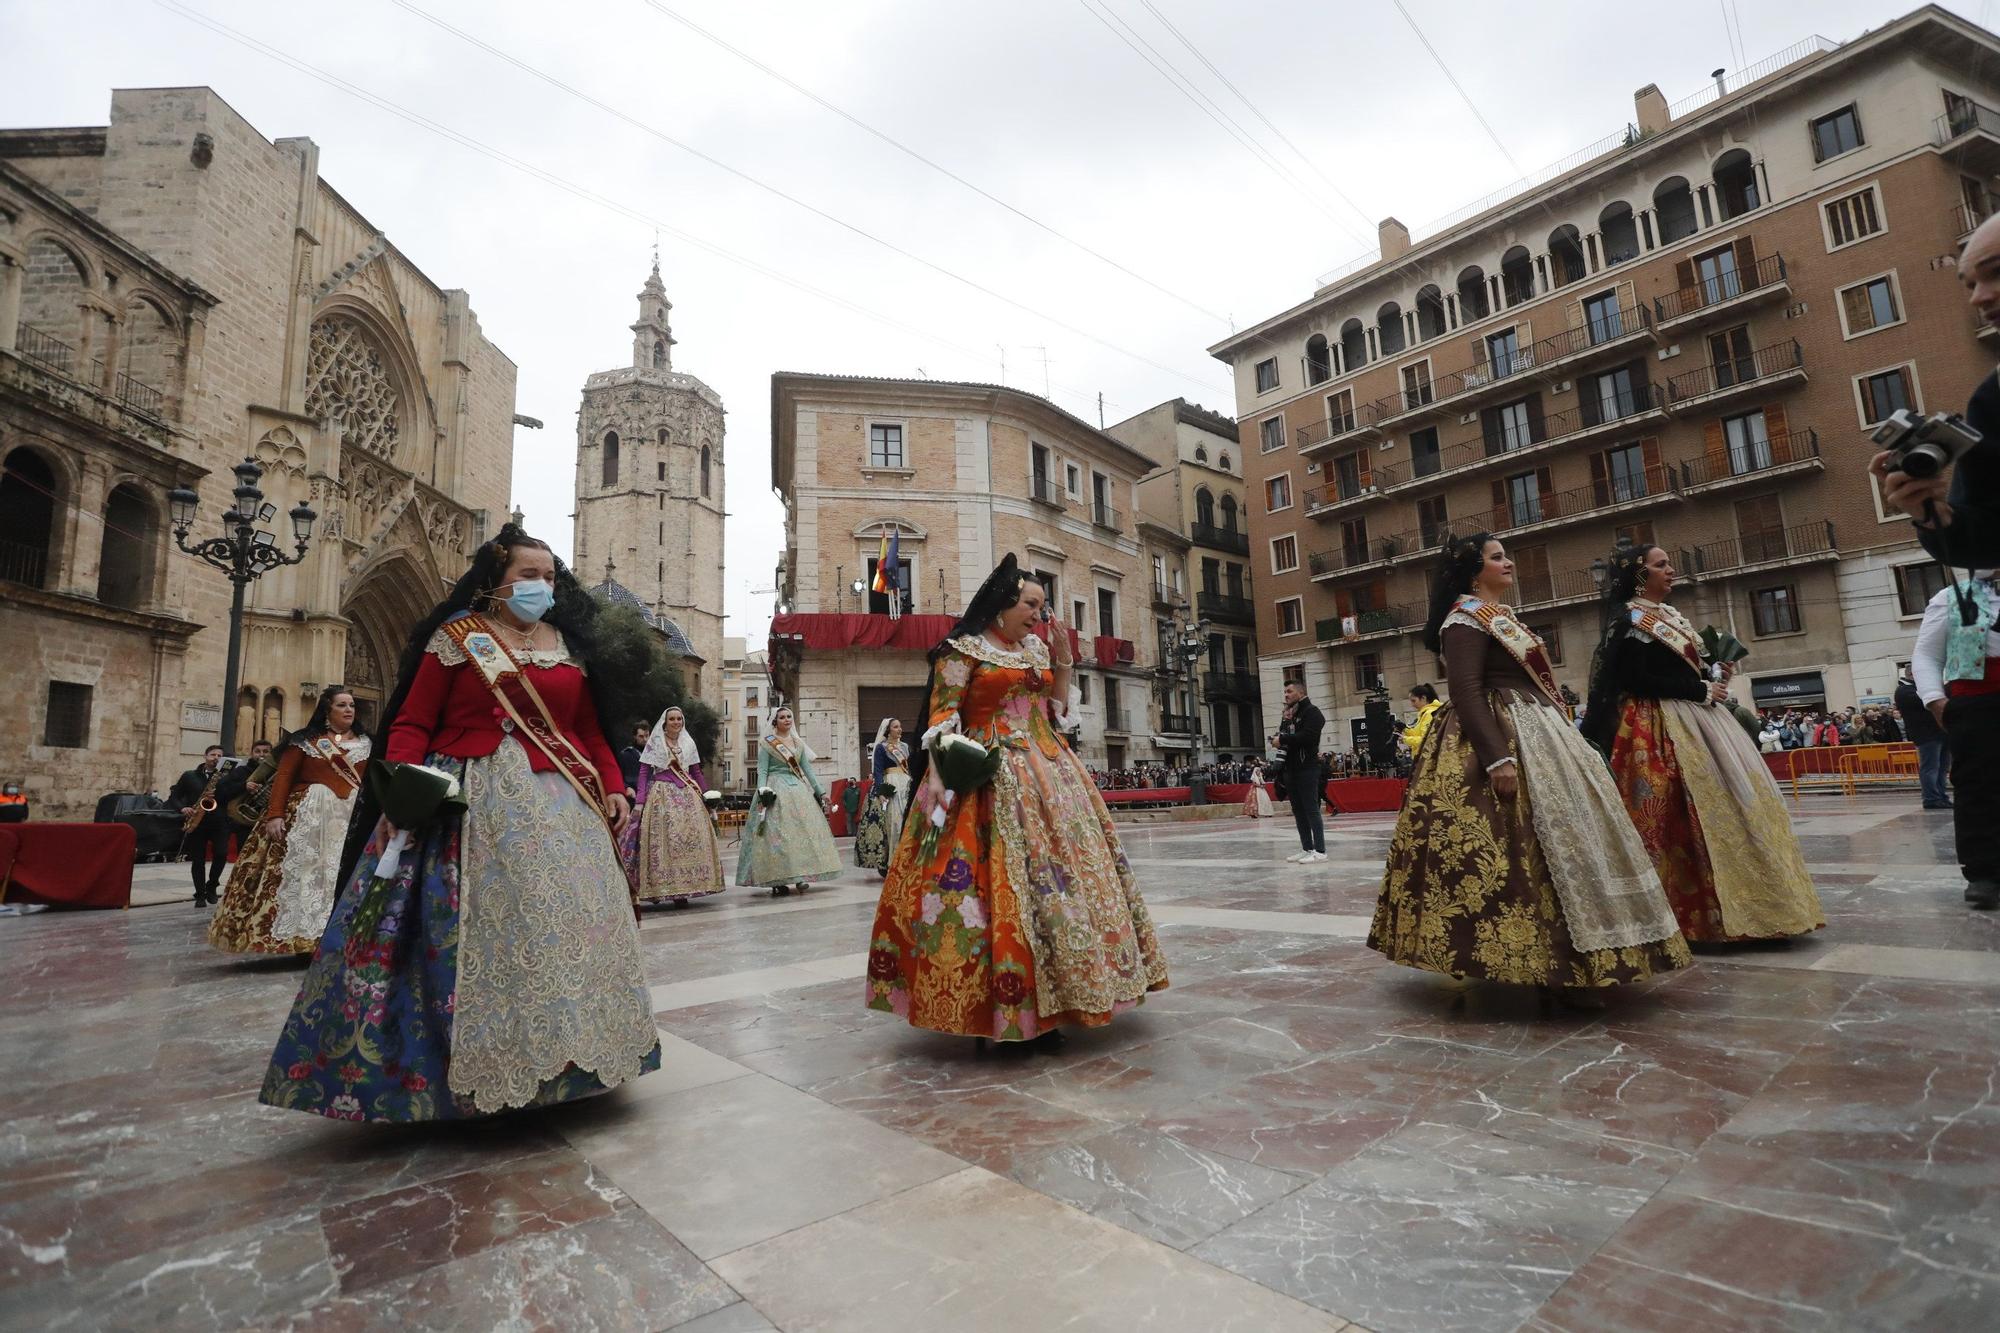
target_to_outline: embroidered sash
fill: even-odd
[[[669,766],[663,771],[672,776],[677,783],[698,796],[702,794],[685,767],[685,762],[676,746],[669,758]]]
[[[555,724],[544,701],[484,618],[475,613],[447,621],[442,628],[475,667],[505,713],[509,729],[542,752],[568,780],[589,807],[609,824],[610,816],[598,772],[581,750]]]
[[[1550,702],[1568,718],[1571,712],[1556,681],[1542,641],[1515,618],[1510,608],[1500,604],[1487,602],[1467,594],[1460,597],[1455,608],[1470,617],[1495,639],[1528,671]]]
[[[331,736],[323,735],[312,740],[301,740],[296,743],[308,755],[326,761],[353,791],[361,786],[361,776],[342,748]]]
[[[1629,619],[1635,629],[1672,650],[1699,676],[1706,680],[1707,675],[1702,656],[1699,640],[1680,623],[1661,614],[1659,609],[1634,602],[1627,604]]]

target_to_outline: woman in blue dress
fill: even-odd
[[[759,743],[758,788],[744,826],[736,878],[738,885],[768,887],[774,896],[785,896],[811,881],[838,876],[842,867],[827,818],[828,798],[812,765],[815,754],[796,729],[792,709],[780,706],[772,716],[772,728]]]
[[[632,818],[601,718],[627,716],[610,694],[620,673],[595,660],[594,603],[543,544],[510,524],[480,549],[467,573],[411,637],[381,727],[388,761],[437,769],[457,781],[466,808],[399,835],[365,793],[354,816],[339,882],[343,886],[273,1055],[259,1100],[338,1119],[395,1122],[462,1119],[589,1096],[659,1068],[660,1050],[628,887],[613,839]]]

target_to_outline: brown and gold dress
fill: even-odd
[[[1568,987],[1610,986],[1685,966],[1693,961],[1649,858],[1600,757],[1577,732],[1562,701],[1541,642],[1503,606],[1466,596],[1446,619],[1441,638],[1450,697],[1419,746],[1408,794],[1394,834],[1368,944],[1396,962],[1457,977]],[[1517,765],[1518,793],[1511,799],[1496,798],[1487,776],[1492,769],[1511,757]]]

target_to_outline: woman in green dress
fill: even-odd
[[[816,755],[797,731],[792,710],[781,706],[772,716],[772,728],[759,745],[758,788],[743,830],[736,880],[739,885],[769,887],[774,896],[784,896],[812,881],[837,876],[842,868],[826,816],[828,797],[811,765]]]

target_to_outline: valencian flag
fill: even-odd
[[[900,618],[902,599],[899,586],[900,563],[899,558],[899,529],[891,528],[882,538],[878,555],[877,568],[870,591],[887,596],[890,618]]]

